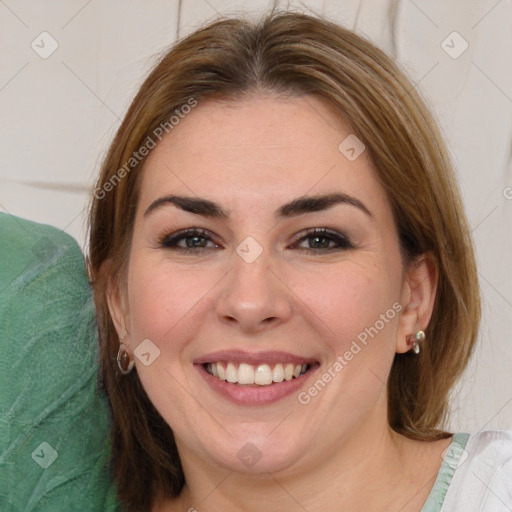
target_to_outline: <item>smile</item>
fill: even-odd
[[[268,386],[275,383],[279,383],[297,378],[305,374],[308,370],[310,365],[306,364],[280,363],[271,365],[267,364],[252,365],[246,363],[224,362],[217,362],[204,364],[205,369],[209,374],[218,379],[230,383],[242,385],[247,385]]]
[[[299,365],[278,363],[271,364],[263,363],[252,365],[245,363],[236,364],[229,362],[218,362],[214,363],[203,363],[194,365],[202,378],[211,390],[235,404],[247,406],[269,405],[299,392],[313,377],[319,368],[319,363],[308,364],[304,363]],[[223,379],[219,376],[223,374]],[[216,377],[213,372],[217,373]]]

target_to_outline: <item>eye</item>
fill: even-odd
[[[323,252],[328,252],[339,251],[354,248],[354,246],[348,237],[342,233],[326,228],[310,228],[295,242],[294,246],[298,246],[301,241],[308,241],[310,247],[302,248],[307,254],[317,254]]]
[[[315,254],[338,251],[355,248],[348,237],[342,233],[326,228],[309,228],[306,232],[301,233],[292,247],[296,247],[308,254]],[[163,236],[159,242],[160,247],[170,250],[175,250],[185,252],[196,252],[220,247],[213,240],[211,234],[206,230],[202,228],[189,228],[172,234]],[[303,241],[309,241],[309,247],[299,247]],[[214,246],[207,246],[210,241]]]
[[[200,228],[191,228],[185,230],[179,231],[170,235],[166,235],[160,240],[159,245],[164,248],[169,249],[183,251],[196,251],[212,248],[205,246],[209,241],[213,243],[215,248],[220,247],[213,242],[209,233],[207,230]],[[184,241],[184,245],[180,243]]]

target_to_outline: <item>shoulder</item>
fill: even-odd
[[[494,431],[485,431],[473,434],[469,434],[466,444],[464,448],[466,457],[470,463],[469,466],[474,466],[474,469],[479,468],[486,468],[488,472],[493,471],[499,474],[506,475],[512,482],[512,430],[496,430]]]
[[[510,511],[512,506],[512,430],[496,430],[494,431],[486,431],[470,434],[457,434],[451,446],[458,445],[455,451],[459,453],[454,465],[452,462],[453,474],[442,510],[454,510],[455,506],[469,510],[495,512]]]
[[[470,434],[466,434],[467,440],[463,447],[465,451],[464,455],[466,459],[485,460],[490,463],[492,460],[496,463],[500,461],[504,462],[512,460],[512,430],[491,430]]]
[[[469,434],[468,443],[478,445],[486,445],[503,444],[507,446],[512,442],[512,430],[490,430],[488,431],[482,431],[477,433]]]
[[[4,505],[6,495],[10,504],[9,510],[36,510],[40,512],[60,510],[111,511],[117,506],[116,487],[110,476],[110,447],[109,436],[111,420],[107,397],[98,385],[98,346],[93,301],[80,248],[73,238],[59,229],[10,215],[0,213],[0,371],[2,386],[0,409],[3,415],[0,424],[0,503]]]

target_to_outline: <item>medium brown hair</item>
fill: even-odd
[[[294,96],[315,95],[333,105],[365,146],[392,207],[405,265],[420,255],[430,251],[439,271],[439,279],[434,309],[421,354],[395,354],[388,383],[388,422],[395,431],[412,439],[431,440],[448,436],[441,428],[447,417],[449,391],[466,366],[476,340],[480,316],[479,290],[472,244],[453,170],[436,123],[412,84],[385,53],[360,36],[325,19],[291,12],[272,12],[256,23],[240,18],[220,19],[198,30],[174,45],[163,57],[143,83],[118,130],[102,166],[91,207],[88,267],[96,304],[101,359],[100,380],[109,398],[113,422],[111,434],[113,470],[119,497],[130,510],[148,510],[157,496],[177,497],[185,482],[172,431],[148,399],[135,370],[126,376],[120,374],[116,362],[119,340],[105,300],[108,277],[122,282],[129,253],[144,157],[136,161],[130,160],[156,131],[192,101],[202,102],[212,99],[238,100],[258,91]]]

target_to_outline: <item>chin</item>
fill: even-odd
[[[269,438],[269,434],[275,426],[265,425],[264,433],[259,434],[234,436],[232,438],[226,435],[225,444],[219,446],[217,438],[215,442],[216,446],[214,453],[210,451],[208,456],[218,465],[229,471],[251,475],[282,472],[299,463],[306,452],[306,447],[297,443],[297,437],[286,432],[280,434],[272,433]],[[204,450],[209,450],[212,446],[206,446]]]

